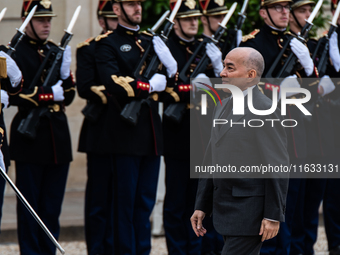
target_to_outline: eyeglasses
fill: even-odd
[[[275,6],[271,6],[267,8],[274,8],[277,12],[282,13],[283,11],[284,8],[287,12],[290,12],[291,8],[290,5],[284,5],[286,6],[278,5],[273,5]]]

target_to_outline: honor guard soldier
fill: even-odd
[[[202,37],[211,37],[214,35],[223,19],[228,12],[228,9],[225,5],[225,0],[217,1],[203,0],[199,0],[200,8],[202,13],[201,20],[203,26],[203,30]],[[238,36],[237,41],[241,43],[242,35],[242,31],[236,31],[232,29],[227,29],[227,35],[223,37],[220,41],[218,45],[222,53],[222,58],[223,60],[231,48],[231,45],[235,37]]]
[[[87,100],[87,104],[83,112],[85,117],[80,134],[78,151],[87,153],[87,172],[88,178],[86,187],[85,206],[85,233],[88,255],[105,254],[115,254],[114,249],[114,227],[113,223],[114,215],[113,205],[114,165],[114,151],[112,145],[112,141],[108,140],[114,128],[114,121],[110,115],[110,111],[114,111],[114,103],[111,96],[107,92],[104,85],[102,85],[97,69],[95,59],[95,38],[91,37],[84,42],[78,44],[77,55],[77,88],[79,96]],[[101,35],[116,29],[118,22],[117,16],[114,14],[111,1],[99,1],[97,13],[99,23],[103,30]]]
[[[225,5],[225,1],[215,1],[199,0],[199,4],[202,15],[200,18],[203,28],[202,38],[208,37],[211,38],[215,33],[219,27],[219,23],[221,23],[225,16],[228,12],[228,9]],[[202,255],[206,255],[213,254],[222,250],[224,244],[223,237],[219,234],[218,234],[214,228],[211,217],[206,217],[203,224],[207,230],[207,234],[202,238],[202,247],[201,251]],[[223,60],[231,48],[232,41],[233,41],[236,35],[235,30],[229,29],[227,31],[227,35],[222,37],[217,45],[219,49],[217,50],[222,51],[222,60]],[[206,127],[202,129],[206,137],[210,137],[211,127],[208,121],[205,123],[202,121],[201,125]],[[212,115],[213,107],[209,107],[213,105],[211,98],[209,98],[208,104],[207,104],[211,113],[208,113],[209,119]],[[240,36],[240,41],[242,38],[242,33]],[[220,90],[219,92],[220,96],[222,93]],[[212,52],[211,56],[215,55]],[[215,74],[210,77],[215,77]],[[204,118],[201,115],[200,119]],[[208,141],[207,140],[205,146],[206,146]],[[201,96],[196,96],[199,98]],[[219,77],[219,74],[216,76]]]
[[[3,51],[0,51],[0,86],[1,90],[0,105],[0,166],[3,170],[7,172],[8,167],[10,164],[9,149],[7,141],[7,134],[4,121],[4,117],[3,110],[9,106],[9,98],[8,93],[17,93],[21,88],[22,80],[22,76],[21,72],[13,59],[9,56]],[[0,222],[1,224],[2,212],[3,198],[5,189],[5,185],[6,181],[1,176],[0,181]],[[2,50],[6,50],[1,47],[0,48]]]
[[[271,68],[274,62],[280,54],[282,47],[288,39],[289,33],[285,30],[288,24],[291,5],[292,1],[288,0],[262,0],[259,14],[264,20],[264,25],[261,29],[257,29],[248,35],[244,36],[240,45],[242,47],[251,47],[256,49],[263,55],[265,62],[265,69],[263,77],[268,77],[268,72]],[[289,254],[291,240],[290,235],[292,227],[292,223],[299,190],[303,189],[303,181],[300,179],[290,179],[287,198],[286,215],[286,221],[280,225],[280,232],[278,236],[264,243],[261,249],[261,254]],[[307,140],[303,114],[295,105],[287,106],[287,113],[290,118],[295,120],[299,123],[296,127],[286,128],[290,161],[291,165],[300,165],[304,163],[307,156]],[[317,77],[317,71],[311,58],[310,53],[307,47],[295,38],[291,40],[289,47],[291,51],[297,56],[301,65],[298,71],[300,77]],[[285,79],[281,82],[280,87],[302,87],[294,74],[292,73],[287,77],[279,77]],[[266,83],[262,89],[267,96],[271,97],[273,88],[278,86]],[[317,91],[317,87],[315,82],[315,86],[304,85],[307,89]],[[292,94],[291,96],[298,98],[302,95]]]
[[[332,64],[327,68],[329,76],[333,78],[333,82],[335,86],[335,89],[332,93],[328,94],[328,100],[330,103],[330,108],[332,119],[332,124],[334,131],[334,137],[335,149],[330,162],[334,165],[340,165],[340,136],[338,130],[340,130],[340,119],[339,115],[340,103],[340,56],[339,52],[340,44],[340,18],[338,16],[336,32],[333,33],[330,39],[329,46],[329,53]],[[329,178],[327,180],[325,192],[323,199],[323,209],[324,221],[328,244],[329,255],[340,255],[340,221],[339,217],[340,211],[340,198],[338,194],[340,193],[340,180],[337,178]],[[331,0],[331,8],[333,15],[339,3],[335,0]]]
[[[18,106],[18,111],[12,122],[10,138],[10,158],[16,162],[16,185],[56,239],[58,239],[60,229],[59,220],[69,167],[72,156],[71,141],[65,109],[72,101],[75,95],[75,86],[70,72],[71,56],[71,50],[68,46],[63,55],[61,66],[56,77],[57,83],[51,87],[42,85],[47,77],[52,55],[58,48],[54,43],[47,41],[51,28],[51,20],[55,15],[52,10],[52,3],[48,0],[38,1],[24,0],[21,16],[23,21],[33,7],[37,4],[37,9],[30,23],[26,28],[26,36],[17,48],[13,58],[22,72],[24,82],[21,90],[16,95],[10,95],[10,104]],[[18,238],[21,255],[55,254],[55,247],[22,203],[18,201],[17,206]],[[22,123],[26,123],[27,119],[34,122],[33,131],[37,134],[31,133],[19,132]],[[39,112],[39,118],[29,119],[32,113]],[[44,63],[43,70],[38,72]]]
[[[300,181],[299,190],[291,191],[288,195],[290,198],[297,197],[297,203],[291,206],[295,209],[293,222],[288,224],[292,226],[291,233],[292,238],[290,254],[313,254],[313,246],[316,241],[319,215],[319,207],[324,194],[327,179],[305,179]],[[330,156],[334,151],[334,134],[330,112],[329,104],[326,99],[328,94],[335,88],[333,83],[328,75],[321,77],[317,91],[315,88],[311,90],[312,98],[308,103],[312,116],[306,119],[305,123],[307,142],[307,153],[306,164],[316,164],[324,165],[329,163]],[[300,33],[311,13],[315,2],[307,0],[295,0],[291,7],[290,20],[290,31],[296,36]],[[317,44],[316,39],[308,39],[307,45],[311,53],[313,54]],[[318,63],[316,58],[315,64],[317,67]],[[294,187],[291,180],[291,187]]]
[[[313,246],[317,239],[318,217],[318,207],[323,199],[323,209],[324,223],[327,237],[329,253],[331,255],[340,255],[340,223],[338,216],[340,212],[339,200],[340,184],[339,179],[332,178],[326,179],[307,179],[305,193],[302,217],[294,219],[293,237],[291,250],[292,254],[306,254],[313,253]],[[329,39],[329,48],[328,55],[326,59],[330,59],[327,65],[326,74],[320,79],[320,94],[323,96],[316,110],[325,110],[317,115],[320,119],[318,125],[322,128],[333,128],[333,132],[328,132],[321,129],[321,141],[324,145],[325,141],[331,140],[335,148],[323,146],[327,153],[323,158],[322,165],[328,164],[339,165],[339,141],[337,133],[340,125],[339,110],[339,100],[340,96],[338,87],[340,83],[338,79],[340,77],[339,73],[340,67],[339,39],[338,37],[340,32],[339,27],[339,19],[333,24],[338,26]],[[331,1],[331,8],[333,15],[337,5],[337,1]],[[324,118],[330,114],[328,122]],[[297,224],[301,219],[304,223]],[[319,40],[326,39],[322,36]],[[321,57],[317,55],[317,60]],[[329,152],[329,148],[334,150]]]
[[[114,167],[116,181],[113,185],[115,194],[114,200],[115,212],[114,228],[118,230],[118,242],[114,245],[118,250],[118,254],[149,254],[151,249],[151,231],[150,216],[155,203],[160,163],[160,156],[163,152],[161,122],[158,110],[157,94],[152,92],[165,90],[167,82],[167,76],[156,73],[148,80],[135,72],[135,68],[140,61],[146,49],[152,42],[156,53],[161,49],[164,55],[157,55],[167,69],[168,77],[174,76],[177,71],[177,64],[161,39],[153,39],[151,35],[146,33],[139,33],[139,25],[142,20],[142,8],[140,0],[133,1],[113,0],[113,11],[118,17],[118,25],[114,33],[110,31],[96,38],[96,58],[97,70],[102,83],[105,87],[106,92],[112,97],[113,105],[106,120],[111,118],[114,126],[108,132],[107,140],[114,156]],[[162,56],[166,57],[167,63],[162,61]]]
[[[192,92],[192,86],[190,83],[190,76],[197,64],[197,62],[190,63],[188,77],[184,80],[177,75],[175,85],[168,84],[166,91],[161,94],[164,105],[163,124],[164,140],[164,156],[166,168],[166,191],[163,210],[163,220],[167,246],[169,255],[178,254],[201,254],[201,239],[198,239],[192,231],[190,224],[191,213],[194,208],[194,204],[197,187],[197,180],[190,178],[190,135],[191,137],[190,124],[190,116],[191,112],[189,105]],[[176,60],[178,65],[178,70],[182,70],[196,49],[200,42],[194,38],[198,31],[198,18],[202,15],[195,0],[186,0],[182,2],[174,21],[174,32],[168,41],[168,47]],[[199,74],[197,77],[204,78],[209,81],[208,73],[213,77],[223,69],[222,60],[222,54],[215,45],[211,45],[210,52],[216,59],[210,67],[210,72]],[[173,9],[177,2],[176,0],[170,0],[170,8]],[[172,115],[168,113],[170,109],[175,109]],[[202,56],[200,52],[196,59]],[[211,52],[219,52],[219,54],[214,54]],[[203,153],[206,148],[202,148]],[[192,109],[193,112],[198,110]]]

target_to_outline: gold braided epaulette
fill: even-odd
[[[105,33],[106,34],[98,35],[95,39],[96,43],[97,42],[104,38],[108,37],[109,33],[110,34],[114,32],[110,30]]]
[[[51,43],[56,46],[58,47],[60,46],[51,39],[50,38],[47,42]]]
[[[148,32],[144,30],[145,31],[140,32],[140,33],[148,36],[153,37],[153,34],[149,33]]]
[[[82,48],[84,46],[89,46],[91,41],[92,41],[96,38],[92,37],[90,38],[89,38],[83,42],[77,44],[77,49]]]
[[[254,39],[256,35],[260,32],[260,29],[256,29],[249,34],[242,37],[242,42],[245,42],[250,39]]]
[[[286,35],[297,36],[295,35],[289,31],[285,31],[284,34]]]

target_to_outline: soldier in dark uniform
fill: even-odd
[[[333,128],[331,122],[330,110],[328,102],[323,98],[332,91],[333,84],[329,76],[323,76],[320,80],[317,90],[311,90],[312,98],[308,103],[310,109],[313,116],[305,119],[305,123],[307,142],[307,153],[306,164],[319,164],[324,165],[329,163],[330,155],[334,151],[333,140]],[[295,211],[292,227],[292,240],[290,254],[308,254],[313,253],[313,246],[316,241],[317,234],[318,220],[319,215],[318,210],[325,191],[326,183],[327,179],[306,179],[300,180],[301,184],[298,192],[293,195],[299,200],[294,207]],[[295,35],[300,33],[311,13],[315,2],[306,0],[296,0],[292,6],[290,17],[290,31]],[[311,53],[313,53],[317,43],[316,39],[308,39],[307,45]],[[315,65],[318,64],[316,59]]]
[[[91,37],[84,42],[78,44],[77,55],[77,88],[79,96],[87,100],[87,105],[83,112],[85,113],[85,117],[80,134],[78,151],[87,153],[87,171],[88,179],[86,187],[85,206],[85,233],[88,255],[102,254],[114,254],[114,227],[113,223],[114,215],[113,205],[114,161],[113,149],[108,139],[111,133],[114,129],[114,122],[110,115],[114,103],[111,96],[107,92],[104,85],[102,85],[96,66],[95,57],[95,38]],[[116,29],[118,22],[117,16],[113,12],[111,1],[99,1],[97,12],[99,23],[103,30],[101,35]]]
[[[339,115],[340,105],[340,55],[339,51],[340,47],[340,16],[337,22],[338,27],[335,34],[334,32],[330,40],[329,50],[330,58],[332,61],[332,65],[327,68],[329,71],[328,75],[332,78],[335,86],[335,90],[327,96],[330,103],[330,110],[332,118],[332,124],[334,131],[334,143],[335,149],[330,161],[333,165],[340,165],[340,136],[338,131],[340,130],[340,119]],[[332,255],[340,255],[340,221],[339,217],[340,211],[340,179],[328,179],[326,184],[325,193],[323,199],[323,211],[325,228],[327,237],[329,254]],[[333,15],[339,1],[331,0],[331,8]]]
[[[265,61],[265,69],[263,77],[268,77],[268,72],[276,58],[280,54],[282,47],[286,42],[290,34],[286,30],[288,23],[290,11],[290,3],[293,1],[277,0],[266,0],[261,2],[261,7],[259,13],[264,20],[264,26],[243,37],[241,46],[256,48],[263,56]],[[280,224],[280,231],[278,236],[265,242],[261,249],[261,254],[289,254],[291,239],[291,231],[293,218],[299,190],[303,189],[303,182],[299,179],[290,179],[289,188],[287,197],[286,216],[285,222]],[[288,143],[288,150],[290,158],[290,163],[294,165],[299,165],[303,164],[307,155],[307,144],[306,131],[304,123],[304,115],[295,105],[287,106],[287,118],[296,120],[299,124],[294,128],[286,128]],[[297,73],[299,77],[317,77],[317,71],[311,58],[307,47],[295,39],[290,42],[290,49],[298,58],[301,64]],[[300,83],[293,74],[281,82],[280,87],[299,87],[303,86],[307,89],[317,91],[317,85],[309,86],[309,84]],[[266,84],[262,88],[264,93],[271,97],[273,88],[278,86],[274,84]],[[299,99],[300,95],[292,94],[290,95]]]
[[[107,131],[106,139],[114,156],[114,165],[117,181],[113,184],[116,194],[114,199],[115,209],[115,217],[117,221],[114,228],[118,230],[118,241],[116,245],[119,254],[140,255],[149,254],[151,249],[151,226],[149,218],[155,203],[159,171],[160,157],[163,152],[161,122],[158,110],[157,94],[151,92],[164,90],[167,83],[167,78],[174,77],[177,71],[177,64],[163,42],[146,33],[139,33],[139,27],[142,17],[141,0],[133,1],[114,0],[113,5],[114,12],[118,17],[118,25],[114,33],[110,31],[96,38],[96,58],[97,70],[102,83],[105,87],[106,92],[111,95],[113,103],[108,116],[113,122],[113,128]],[[156,52],[161,48],[164,54],[158,56],[167,70],[168,77],[156,72],[149,81],[139,75],[134,75],[135,68],[140,61],[146,48],[152,42]],[[124,115],[123,109],[141,103],[137,121],[131,124],[129,116]],[[161,60],[164,55],[167,59],[166,64]],[[126,117],[122,118],[121,114]]]
[[[313,253],[313,246],[317,239],[318,217],[319,216],[318,209],[323,198],[323,211],[324,221],[330,255],[335,255],[340,254],[340,223],[338,217],[340,210],[338,193],[340,185],[339,179],[328,178],[330,179],[308,179],[306,185],[304,201],[303,216],[295,220],[301,224],[294,224],[293,235],[293,239],[291,251],[292,254],[309,254]],[[336,78],[340,77],[339,73],[340,67],[340,58],[338,36],[340,32],[338,28],[332,35],[329,41],[329,52],[327,58],[332,60],[328,62],[326,75],[320,78],[319,93],[323,96],[321,103],[318,103],[319,107],[316,108],[318,117],[323,119],[318,123],[321,128],[325,126],[334,130],[332,131],[321,129],[320,132],[322,136],[319,139],[322,143],[325,154],[323,158],[322,165],[327,165],[330,163],[334,165],[339,165],[339,142],[337,131],[339,128],[339,106],[336,104],[339,99],[339,90],[338,86],[340,84]],[[331,2],[331,8],[334,12],[337,2]],[[325,142],[329,142],[330,139],[335,144],[325,147]],[[321,57],[317,55],[317,60]],[[329,118],[327,122],[325,116]]]
[[[41,73],[37,72],[48,53],[54,47],[58,47],[53,43],[47,40],[51,27],[51,20],[55,15],[52,10],[52,4],[50,0],[40,1],[30,1],[24,0],[22,11],[22,20],[24,20],[32,8],[36,5],[38,6],[34,16],[26,28],[26,35],[17,48],[13,58],[22,72],[24,82],[22,89],[19,93],[10,96],[10,104],[18,106],[18,111],[12,122],[10,138],[10,150],[11,158],[16,164],[16,185],[57,240],[60,232],[59,217],[66,184],[70,161],[72,161],[72,152],[70,134],[65,109],[72,101],[75,95],[75,86],[70,72],[71,56],[71,50],[68,46],[63,55],[62,61],[56,84],[51,87],[41,87],[46,75],[45,70]],[[17,208],[18,238],[21,254],[55,254],[55,247],[21,202],[18,201]],[[35,138],[28,138],[17,131],[22,120],[36,107],[45,113],[40,117]],[[37,75],[36,84],[31,84]]]
[[[200,0],[199,3],[201,11],[203,15],[200,17],[203,27],[202,39],[207,38],[205,37],[211,38],[215,33],[219,27],[219,23],[221,23],[225,16],[228,12],[228,9],[225,5],[224,1],[210,1]],[[215,231],[211,217],[206,217],[203,223],[208,233],[202,237],[202,247],[201,252],[203,255],[207,254],[214,254],[220,252],[222,249],[224,244],[223,237]],[[217,46],[222,52],[222,61],[230,49],[232,41],[236,35],[235,30],[229,29],[231,30],[227,30],[227,35],[222,37],[219,42]],[[203,131],[205,137],[209,137],[211,130],[211,126],[208,121],[205,124],[203,120],[201,125],[205,127],[201,130]],[[208,113],[207,116],[212,116],[213,106],[214,105],[210,97],[207,106],[208,104],[208,110],[211,111],[211,114]],[[214,74],[210,74],[211,78],[216,76]],[[224,92],[218,91],[220,96]],[[220,70],[217,77],[219,77],[219,73],[223,70]],[[200,119],[204,118],[201,115]],[[205,147],[208,141],[204,141],[206,142]],[[199,94],[197,98],[200,98]]]
[[[219,27],[219,23],[221,23],[228,11],[227,7],[225,5],[224,0],[220,1],[213,1],[199,0],[200,8],[202,13],[201,20],[203,26],[203,30],[202,37],[212,37],[215,33]],[[227,29],[227,35],[222,37],[218,45],[222,52],[222,59],[224,59],[227,54],[231,49],[234,38],[239,42],[241,42],[242,36],[242,31],[237,32],[233,29]]]
[[[190,224],[190,219],[194,206],[195,198],[197,187],[197,179],[190,179],[190,138],[192,134],[195,137],[190,130],[190,124],[195,125],[197,123],[190,123],[190,114],[197,112],[196,107],[190,107],[190,99],[192,91],[192,86],[189,78],[202,54],[201,52],[196,58],[196,62],[192,63],[187,74],[187,79],[183,80],[176,75],[176,81],[174,85],[168,84],[166,91],[161,94],[164,105],[163,123],[164,139],[164,156],[166,168],[166,179],[165,177],[166,191],[163,212],[163,219],[167,246],[169,255],[176,254],[201,254],[201,239],[198,239],[192,231]],[[182,2],[181,6],[175,18],[174,32],[168,41],[168,45],[172,53],[178,64],[178,70],[182,70],[199,44],[200,42],[194,38],[198,31],[198,17],[202,15],[195,1],[191,0],[187,0]],[[222,67],[221,53],[215,45],[213,46],[219,53],[219,61],[214,62],[215,66],[210,65],[210,71],[205,73],[200,74],[195,78],[203,77],[204,81],[208,80],[209,75],[215,76],[214,71],[215,67],[217,73],[218,68]],[[166,115],[168,108],[173,106],[178,107],[183,107],[181,118],[175,120]],[[202,154],[204,153],[205,147],[198,141],[197,145],[201,147]],[[177,1],[170,0],[170,7],[173,8]]]
[[[7,48],[1,47],[2,51],[0,53],[0,86],[1,90],[0,105],[0,149],[0,166],[6,173],[10,164],[9,153],[9,149],[7,141],[7,134],[5,126],[4,119],[3,109],[7,108],[9,104],[9,98],[8,93],[17,93],[21,89],[22,81],[22,76],[21,72],[12,58],[5,53],[6,49]],[[2,213],[3,198],[4,194],[6,181],[0,176],[0,221],[1,223]]]

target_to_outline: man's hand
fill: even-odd
[[[334,67],[337,72],[339,72],[340,68],[340,56],[338,44],[338,36],[336,32],[333,32],[333,33],[329,41],[329,54],[332,61]]]
[[[64,91],[62,85],[63,81],[61,80],[59,80],[56,84],[52,86],[52,90],[54,99],[55,102],[59,102],[64,100],[65,99],[64,96]]]
[[[163,64],[166,67],[167,71],[168,77],[174,77],[174,76],[177,72],[177,63],[173,56],[172,55],[169,49],[163,41],[159,36],[155,36],[154,35],[153,40],[154,49],[159,59]]]
[[[203,227],[202,222],[205,216],[205,214],[204,212],[199,210],[195,210],[195,211],[190,220],[192,225],[192,227],[197,237],[202,236],[207,232],[205,228]]]
[[[165,76],[161,74],[155,73],[153,76],[149,81],[150,86],[149,93],[157,91],[158,92],[164,91],[166,88],[167,81]]]
[[[12,87],[16,87],[21,83],[22,79],[22,74],[15,61],[8,55],[5,52],[1,51],[0,54],[1,57],[5,57],[6,58],[7,70],[7,74],[10,79]]]
[[[319,93],[321,96],[325,96],[325,95],[329,94],[335,90],[335,86],[333,82],[329,76],[328,75],[324,75],[321,79],[318,87],[319,89]]]
[[[265,219],[262,220],[259,236],[260,235],[262,235],[262,239],[260,240],[263,242],[266,240],[268,240],[276,236],[278,233],[280,225],[280,222],[276,221],[272,221]]]
[[[71,48],[70,46],[67,46],[64,52],[61,66],[60,71],[60,76],[62,80],[66,80],[70,75],[71,74],[70,67],[72,59],[72,55]]]
[[[220,77],[219,76],[223,69],[222,58],[222,53],[218,47],[214,44],[212,43],[208,43],[206,46],[206,52],[211,61],[214,71],[216,77]]]
[[[1,96],[0,100],[1,104],[5,105],[4,106],[4,110],[6,108],[8,108],[9,102],[9,97],[7,92],[1,89]],[[1,110],[1,106],[0,108]]]
[[[290,43],[291,49],[296,56],[299,60],[301,64],[305,70],[305,72],[307,75],[308,76],[312,75],[314,67],[314,65],[313,61],[310,56],[310,53],[306,45],[305,46],[302,42],[295,38],[293,38]]]
[[[202,84],[206,84],[212,87],[212,84],[209,77],[205,74],[203,73],[201,73],[197,75],[197,77],[192,80],[192,84],[196,89],[201,88],[208,90],[210,90],[211,89],[206,86]]]

